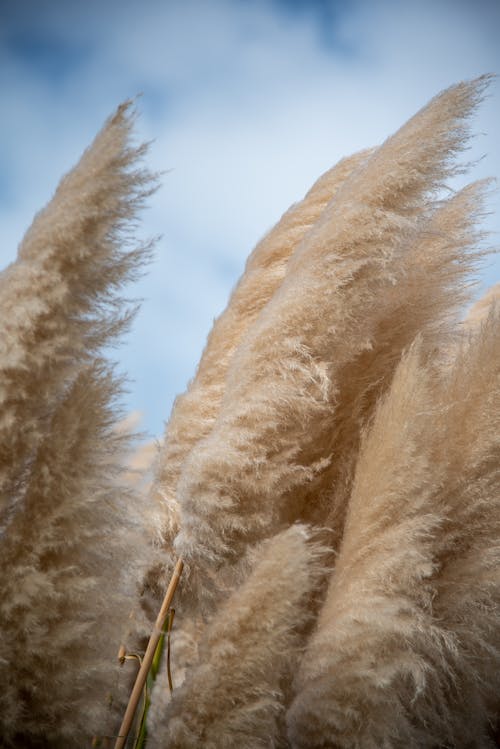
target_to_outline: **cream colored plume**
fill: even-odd
[[[122,385],[99,352],[125,328],[131,316],[118,296],[122,285],[136,273],[148,257],[149,249],[131,246],[130,229],[152,184],[151,175],[137,168],[144,149],[130,147],[132,121],[127,104],[111,118],[76,167],[62,181],[49,205],[38,215],[20,246],[18,259],[0,275],[0,585],[0,745],[78,748],[89,745],[94,734],[113,733],[125,694],[115,666],[118,647],[145,568],[152,563],[149,543],[143,532],[146,504],[124,483],[121,460],[129,435],[116,432],[116,400]]]
[[[419,646],[427,636],[427,653],[438,661],[446,641],[439,628],[432,629],[432,586],[430,580],[433,570],[432,537],[440,525],[440,514],[432,511],[430,499],[435,488],[433,481],[429,481],[430,461],[427,451],[421,451],[422,426],[435,417],[430,392],[429,374],[420,365],[419,347],[414,347],[398,368],[391,390],[380,408],[360,454],[342,542],[325,602],[302,662],[295,689],[297,695],[288,716],[290,741],[293,747],[390,747],[417,746],[411,725],[412,719],[402,705],[406,698],[415,696],[425,682],[425,673],[431,664],[422,659]]]
[[[182,686],[176,690],[164,716],[157,716],[161,722],[150,727],[150,745],[159,749],[185,749],[203,746],[207,749],[248,749],[260,746],[283,746],[284,710],[304,628],[310,617],[308,602],[316,587],[323,568],[324,549],[311,539],[310,529],[303,525],[295,525],[256,548],[247,564],[248,575],[242,585],[221,605],[203,634],[199,647],[199,663],[192,668]]]
[[[380,406],[360,454],[341,547],[322,613],[303,659],[296,685],[297,696],[287,718],[292,747],[376,747],[495,746],[491,732],[498,712],[500,649],[499,613],[500,609],[500,500],[498,494],[499,464],[500,329],[498,316],[490,315],[474,339],[459,352],[452,367],[436,371],[421,361],[420,345],[416,345],[401,363],[388,396]]]
[[[44,428],[67,380],[75,375],[75,367],[91,359],[95,351],[120,332],[129,315],[117,306],[117,293],[147,256],[147,247],[121,250],[122,222],[137,212],[150,188],[149,176],[144,172],[133,168],[143,153],[143,148],[133,149],[128,144],[130,122],[125,104],[102,131],[76,168],[64,178],[50,203],[37,217],[21,243],[17,260],[0,275],[0,455],[0,520],[2,524],[15,503],[17,494],[17,478],[29,464],[35,451],[43,438]]]
[[[164,535],[168,545],[178,531],[178,505],[176,497],[177,485],[183,464],[196,444],[211,431],[220,407],[229,363],[242,338],[280,285],[285,275],[288,261],[297,246],[318,219],[345,180],[367,159],[370,151],[364,151],[343,160],[319,178],[303,200],[289,209],[275,227],[259,242],[247,261],[245,271],[232,295],[227,308],[214,323],[196,373],[186,393],[176,399],[167,427],[163,446],[158,461],[154,492],[161,504],[165,505]]]
[[[191,563],[192,576],[201,578],[201,594],[210,589],[212,570],[238,559],[248,545],[299,518],[330,525],[333,546],[340,536],[347,497],[362,426],[370,416],[378,397],[388,386],[402,352],[423,327],[435,332],[457,312],[453,298],[462,303],[466,292],[461,278],[474,266],[475,256],[468,251],[477,238],[473,229],[479,187],[472,187],[444,204],[434,199],[444,180],[454,173],[453,157],[467,141],[467,119],[480,99],[486,80],[482,79],[450,88],[436,98],[382,145],[346,180],[290,258],[283,281],[242,340],[229,365],[220,411],[211,431],[197,445],[183,466],[177,493],[181,511],[181,528],[175,542],[176,552]]]

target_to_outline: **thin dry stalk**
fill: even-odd
[[[132,725],[139,701],[143,692],[147,677],[150,670],[159,641],[162,635],[163,629],[173,597],[177,588],[183,569],[183,562],[181,558],[177,562],[154,626],[149,642],[133,687],[125,713],[118,733],[118,737],[115,743],[115,749],[123,749]]]

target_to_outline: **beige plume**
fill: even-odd
[[[459,351],[452,366],[436,371],[422,361],[420,345],[415,345],[399,366],[391,390],[380,406],[360,454],[341,547],[322,612],[302,662],[296,686],[297,695],[289,715],[290,738],[293,747],[376,747],[495,746],[491,732],[498,710],[500,650],[498,615],[500,608],[500,505],[498,496],[499,460],[500,330],[498,316],[490,315],[475,337]]]
[[[467,140],[467,119],[480,99],[486,79],[454,86],[431,101],[348,178],[290,258],[284,280],[240,344],[230,363],[221,409],[211,432],[199,443],[186,462],[179,481],[177,497],[181,508],[181,528],[174,545],[201,579],[200,595],[210,587],[210,571],[241,556],[247,545],[300,517],[319,519],[338,514],[330,496],[329,465],[335,473],[344,448],[356,451],[363,419],[371,414],[368,407],[354,425],[349,405],[354,397],[365,401],[368,392],[372,409],[383,387],[387,387],[402,352],[423,324],[435,325],[434,315],[419,309],[413,323],[413,303],[423,296],[417,289],[405,310],[404,294],[411,286],[408,273],[418,274],[408,259],[416,243],[422,252],[439,205],[433,198],[445,179],[456,170],[451,159]],[[446,319],[453,283],[457,285],[463,271],[454,269],[457,252],[450,249],[450,237],[443,237],[441,258],[429,262],[430,269],[443,267],[436,285],[443,297],[435,307]],[[397,315],[403,307],[403,327]]]
[[[283,281],[290,256],[333,198],[342,184],[368,157],[370,151],[364,151],[343,160],[319,178],[304,199],[289,209],[274,228],[259,242],[248,259],[244,273],[233,293],[226,309],[214,323],[196,373],[186,393],[176,399],[167,427],[163,446],[158,461],[154,492],[160,502],[165,504],[165,537],[168,545],[178,531],[178,505],[176,497],[177,485],[183,464],[196,444],[211,431],[218,414],[225,387],[226,375],[231,358],[247,331]]]
[[[323,569],[324,549],[311,539],[310,529],[303,525],[294,525],[254,550],[248,563],[249,571],[245,580],[221,606],[204,632],[199,645],[199,663],[191,668],[183,685],[174,692],[173,698],[160,725],[151,725],[151,747],[185,749],[203,746],[207,749],[248,749],[259,746],[283,746],[284,709],[287,700],[291,676],[298,657],[301,634],[310,617],[308,601],[315,589]]]
[[[114,428],[119,416],[116,403],[122,384],[99,352],[126,328],[130,316],[118,292],[148,258],[150,249],[134,245],[130,232],[142,204],[153,185],[151,175],[137,167],[145,149],[130,147],[132,117],[126,104],[110,119],[75,168],[62,180],[51,202],[36,218],[20,246],[18,259],[0,275],[0,514],[2,525],[0,540],[0,693],[0,733],[2,746],[80,747],[90,744],[93,735],[116,731],[116,713],[126,696],[115,666],[123,629],[138,594],[138,585],[152,555],[143,531],[147,505],[124,483],[121,461],[129,435]]]

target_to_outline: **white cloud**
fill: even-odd
[[[500,69],[497,39],[500,11],[496,2],[424,1],[417,4],[389,0],[333,5],[335,22],[330,29],[312,1],[293,11],[285,2],[176,1],[74,2],[30,3],[19,0],[13,17],[6,14],[0,34],[0,75],[5,115],[0,123],[0,164],[3,174],[0,190],[0,218],[3,234],[0,256],[3,265],[14,257],[16,245],[35,211],[47,201],[63,171],[72,165],[117,102],[142,90],[140,136],[156,139],[148,159],[153,169],[170,170],[145,217],[143,235],[163,233],[153,271],[132,293],[147,298],[128,343],[121,351],[122,365],[135,380],[129,406],[145,412],[149,429],[158,434],[174,397],[192,374],[212,319],[222,308],[253,244],[328,166],[345,154],[381,141],[438,91],[456,80]],[[500,174],[500,146],[497,135],[500,95],[498,88],[482,108],[476,129],[490,133],[475,142],[473,154],[489,153],[472,175]],[[489,271],[488,281],[500,278],[500,262]],[[489,226],[500,229],[498,211]]]

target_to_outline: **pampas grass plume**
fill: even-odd
[[[291,744],[295,747],[376,747],[495,746],[491,733],[498,710],[500,642],[498,623],[500,588],[497,571],[500,561],[500,507],[498,499],[499,416],[500,332],[498,316],[492,312],[474,337],[459,350],[451,367],[434,368],[422,361],[421,344],[416,344],[399,366],[389,394],[379,407],[360,454],[342,542],[323,610],[304,657],[296,684],[297,696],[288,716]]]
[[[75,168],[61,182],[51,202],[36,218],[21,244],[17,260],[0,275],[0,517],[2,522],[0,541],[0,684],[0,744],[7,746],[83,747],[97,734],[114,731],[115,712],[126,696],[115,669],[116,653],[145,568],[152,562],[141,513],[147,516],[146,506],[121,479],[121,459],[130,435],[116,430],[121,382],[100,352],[125,329],[131,317],[118,292],[148,258],[149,248],[130,244],[129,230],[153,184],[151,176],[137,166],[145,149],[130,147],[132,120],[127,104],[110,119]],[[107,706],[111,694],[115,705]]]
[[[227,371],[232,357],[248,330],[282,283],[290,257],[345,181],[368,157],[369,151],[364,151],[343,160],[319,178],[302,201],[291,207],[272,230],[259,242],[248,259],[244,273],[233,293],[226,309],[214,323],[196,373],[186,393],[176,399],[167,427],[163,446],[157,464],[154,494],[165,507],[164,535],[166,546],[171,543],[179,529],[179,511],[176,495],[178,480],[185,462],[196,445],[211,431],[219,411],[225,388]]]
[[[185,749],[203,746],[207,749],[248,749],[259,746],[283,746],[284,711],[290,679],[297,660],[303,630],[310,617],[307,601],[314,592],[324,568],[323,559],[325,550],[313,540],[309,529],[303,525],[295,525],[254,549],[247,563],[248,574],[245,580],[219,608],[204,632],[199,645],[199,662],[189,672],[183,685],[175,691],[162,724],[155,726],[152,747]]]
[[[336,498],[335,487],[350,486],[353,464],[343,470],[345,452],[356,455],[362,427],[389,383],[402,352],[423,326],[436,327],[436,317],[448,318],[453,291],[463,301],[460,279],[473,262],[467,258],[472,218],[467,201],[476,209],[477,204],[464,193],[456,199],[465,210],[457,248],[452,249],[451,216],[462,216],[452,201],[441,209],[434,199],[444,180],[458,170],[451,159],[467,143],[467,119],[482,95],[485,79],[452,87],[437,97],[381,146],[346,180],[289,259],[284,280],[242,340],[231,361],[219,414],[213,428],[185,461],[176,493],[181,512],[181,528],[174,547],[200,574],[238,559],[248,545],[300,517],[322,524],[328,518],[333,545],[339,541],[348,493]],[[427,261],[427,272],[420,272],[410,258],[413,250]],[[443,224],[437,238],[433,221],[441,218]],[[437,296],[428,313],[423,303]],[[429,281],[429,298],[422,290]],[[436,259],[430,250],[441,250]],[[421,304],[415,316],[414,302]],[[406,306],[406,291],[411,292]]]

